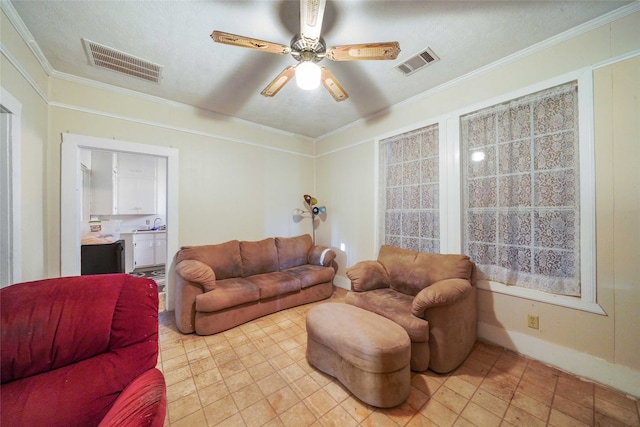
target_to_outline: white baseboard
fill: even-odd
[[[335,286],[348,290],[352,289],[351,288],[351,283],[349,279],[347,277],[341,276],[336,275],[334,278],[333,283]]]
[[[517,332],[511,331],[481,322],[478,322],[478,337],[490,342],[558,368],[577,376],[606,385],[636,398],[640,398],[640,371],[623,366],[614,364],[605,360],[568,348]]]

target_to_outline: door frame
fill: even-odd
[[[80,218],[81,207],[80,190],[82,184],[80,162],[80,150],[84,149],[112,151],[151,155],[166,158],[167,162],[167,210],[166,214],[167,236],[167,262],[165,266],[165,275],[167,286],[166,296],[167,310],[173,310],[174,292],[174,284],[173,275],[169,273],[174,269],[171,255],[176,254],[178,250],[178,237],[179,223],[178,218],[179,206],[178,192],[179,186],[178,163],[178,150],[174,148],[67,133],[62,133],[61,172],[61,276],[80,275],[80,249],[81,245]]]

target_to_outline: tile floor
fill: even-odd
[[[176,330],[173,312],[160,312],[160,355],[157,367],[164,372],[167,385],[168,408],[165,426],[341,426],[391,426],[640,426],[640,403],[608,388],[586,381],[494,345],[478,342],[465,362],[456,370],[444,376],[432,372],[412,373],[411,392],[406,402],[396,408],[382,409],[371,407],[357,400],[334,379],[315,370],[306,362],[305,353],[306,342],[305,315],[314,305],[329,301],[342,302],[347,291],[337,288],[332,297],[325,301],[294,308],[264,317],[212,336],[183,335]]]

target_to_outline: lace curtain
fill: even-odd
[[[417,251],[439,253],[440,249],[439,184],[439,135],[438,124],[430,126],[382,140],[380,144],[380,171],[381,229],[382,243]]]
[[[580,274],[578,116],[578,90],[576,82],[567,84],[469,114],[461,118],[463,189],[463,249],[477,265],[480,278],[556,294],[580,296]]]

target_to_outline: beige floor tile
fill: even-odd
[[[210,405],[210,404],[229,396],[231,394],[226,385],[223,381],[219,382],[198,390],[198,394],[200,398],[201,404],[204,407]]]
[[[474,403],[483,408],[502,419],[508,407],[508,403],[501,399],[495,396],[490,393],[483,390],[478,390],[474,395],[470,401]]]
[[[189,378],[185,380],[172,385],[167,385],[167,402],[169,403],[179,399],[188,395],[195,392],[196,390],[195,384],[192,378]]]
[[[241,410],[245,409],[261,399],[265,399],[263,393],[256,387],[252,384],[247,386],[232,393],[231,395],[238,409]]]
[[[235,374],[223,379],[227,386],[232,393],[238,390],[254,383],[253,379],[246,370],[245,370]]]
[[[354,427],[358,425],[358,423],[344,408],[340,406],[336,406],[331,410],[322,418],[321,423],[324,427]]]
[[[458,414],[441,403],[431,398],[419,412],[428,419],[433,422],[437,425],[443,427],[452,426],[458,416]]]
[[[316,422],[316,417],[307,407],[304,403],[300,401],[279,416],[280,420],[282,421],[285,426],[298,426],[300,427],[309,426]]]
[[[268,422],[277,417],[277,415],[267,400],[263,398],[254,403],[240,412],[244,421],[247,426],[260,426]]]
[[[512,400],[511,401],[511,405],[519,408],[531,414],[537,418],[546,422],[548,418],[550,410],[550,406],[546,405],[539,401],[521,393],[516,392]]]
[[[439,402],[455,413],[460,414],[466,405],[468,401],[468,399],[447,387],[445,382],[445,385],[439,388],[437,392],[432,396],[432,400],[435,400]]]
[[[373,411],[360,425],[364,427],[397,427],[398,425],[394,420],[385,414],[378,411]]]
[[[611,389],[598,385],[594,386],[596,400],[597,399],[603,400],[614,404],[622,408],[627,409],[632,411],[637,409],[637,405],[638,399],[630,399],[625,395],[621,393]]]
[[[204,414],[204,410],[198,410],[198,411],[187,416],[173,423],[171,423],[171,427],[201,427],[207,425],[207,421]]]
[[[532,398],[548,406],[551,406],[554,394],[532,383],[525,380],[521,380],[516,390],[517,392]]]
[[[172,424],[179,420],[200,410],[201,410],[201,405],[200,400],[197,393],[193,393],[168,404],[168,409],[169,419]]]
[[[378,411],[383,413],[393,420],[397,425],[403,426],[408,423],[415,414],[415,410],[406,401],[404,403],[392,408],[382,409],[378,409]]]
[[[549,421],[548,425],[555,427],[588,427],[594,425],[591,423],[585,423],[569,416],[555,409],[552,409],[550,414]]]
[[[204,412],[207,422],[211,427],[218,424],[224,420],[238,413],[238,410],[233,400],[232,396],[229,395],[218,401],[204,407]]]
[[[506,412],[504,420],[516,426],[539,427],[546,425],[546,420],[542,420],[537,418],[530,413],[514,405],[510,405]]]
[[[602,399],[598,396],[595,400],[595,408],[596,414],[601,414],[606,416],[611,419],[617,420],[625,425],[632,426],[640,426],[640,419],[639,421],[637,412],[620,406],[607,400]]]
[[[448,388],[463,396],[467,399],[471,398],[477,389],[479,385],[475,385],[466,381],[459,376],[455,375],[451,375],[445,382],[444,385]]]
[[[373,412],[374,408],[364,403],[352,396],[350,396],[339,405],[353,418],[359,423],[363,422],[369,415]]]
[[[496,427],[500,426],[502,419],[501,417],[473,402],[469,402],[469,403],[464,409],[462,413],[462,417],[471,422],[476,426],[489,427]]]
[[[265,396],[267,396],[286,386],[287,384],[278,373],[274,371],[274,373],[256,382],[258,387]]]
[[[592,424],[594,415],[592,409],[584,407],[564,397],[559,395],[555,395],[553,401],[552,408],[581,422],[587,424]]]
[[[583,406],[592,409],[594,404],[595,389],[593,383],[582,381],[574,377],[570,377],[563,373],[558,379],[557,385],[555,391],[555,393]]]
[[[319,418],[338,404],[334,398],[324,389],[320,389],[303,400],[305,404],[312,412],[317,418]]]
[[[277,414],[281,414],[293,407],[295,405],[302,402],[300,398],[296,394],[289,386],[286,386],[266,397],[271,406]]]
[[[428,397],[431,397],[438,389],[441,385],[441,383],[426,375],[422,374],[417,374],[411,377],[411,385],[419,390],[423,393]]]

